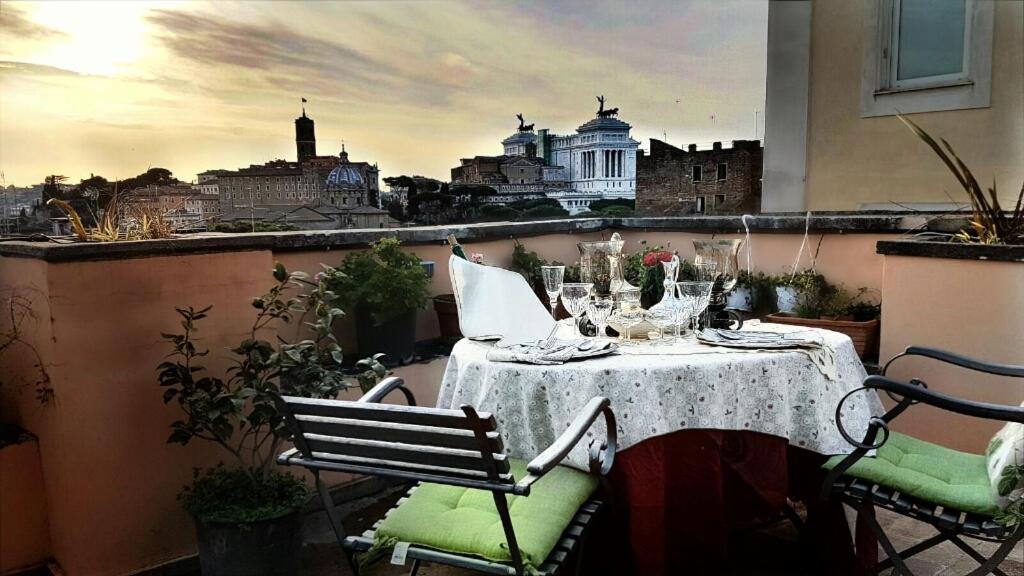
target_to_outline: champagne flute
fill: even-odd
[[[710,302],[712,288],[715,283],[711,281],[689,281],[676,283],[681,297],[686,306],[689,317],[695,318],[705,311]]]
[[[549,300],[552,316],[557,320],[556,308],[559,294],[561,293],[563,283],[565,266],[542,266],[541,271],[545,289]]]
[[[604,337],[608,319],[612,312],[614,305],[613,299],[608,297],[595,297],[589,304],[587,311],[587,315],[597,328],[596,337]]]
[[[579,329],[579,319],[585,313],[588,306],[591,291],[593,288],[593,283],[562,283],[561,294],[563,304],[568,312],[573,317],[574,331],[575,336],[580,337],[582,334]]]

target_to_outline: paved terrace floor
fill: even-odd
[[[789,522],[784,521],[766,528],[737,535],[731,545],[733,564],[723,574],[739,576],[807,576],[818,574],[800,549],[797,532]],[[352,576],[342,552],[336,542],[324,515],[320,512],[307,520],[307,545],[304,552],[305,576]],[[954,576],[967,574],[978,565],[952,544],[946,542],[910,559],[908,564],[917,576]],[[898,549],[904,549],[934,534],[930,527],[885,510],[878,510],[878,519],[892,538]],[[351,533],[361,533],[381,517],[401,494],[394,492],[384,497],[368,498],[345,507],[349,510],[345,523]],[[1008,576],[1024,576],[1024,543],[1022,541],[1000,566]],[[391,566],[385,558],[364,570],[363,576],[396,576],[408,574],[408,567]],[[422,576],[467,576],[478,573],[450,567],[424,564],[418,573]],[[981,553],[988,554],[995,548],[993,544],[969,540]],[[879,558],[885,558],[884,553],[880,549]]]

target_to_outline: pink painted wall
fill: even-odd
[[[881,358],[890,358],[912,344],[941,348],[992,362],[1024,365],[1024,263],[886,256],[883,287],[884,301],[881,326]],[[971,400],[1017,405],[1024,401],[1024,380],[984,375],[929,360],[908,358],[893,364],[890,374],[900,379],[921,378],[932,390]],[[953,415],[931,407],[918,405],[910,408],[894,422],[894,429],[965,451],[981,453],[1001,423]]]
[[[0,448],[0,574],[6,574],[42,564],[51,554],[45,492],[38,443],[31,441]]]

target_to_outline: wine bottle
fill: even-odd
[[[455,256],[459,257],[465,260],[469,260],[463,248],[459,243],[456,238],[454,234],[448,234],[446,241],[450,244],[452,252]]]

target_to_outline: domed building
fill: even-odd
[[[379,170],[375,164],[351,161],[343,145],[339,155],[316,156],[314,121],[303,111],[303,115],[295,120],[297,161],[277,160],[232,171],[223,171],[217,176],[218,192],[223,213],[221,219],[226,222],[259,220],[292,224],[302,229],[330,229],[355,226],[376,227],[387,225],[387,213],[379,209]]]
[[[331,169],[325,181],[322,201],[324,205],[342,208],[367,205],[377,207],[379,195],[378,180],[378,170],[376,166],[365,162],[351,162],[343,145],[342,150],[338,158],[338,164]]]

